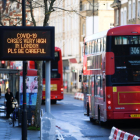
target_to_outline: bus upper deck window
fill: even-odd
[[[106,38],[104,37],[103,41],[104,47],[103,45],[104,50],[103,48],[104,53],[106,50]]]
[[[101,49],[100,40],[101,39],[98,39],[98,51],[99,53]]]
[[[87,56],[89,53],[89,42],[87,42]]]
[[[87,49],[87,43],[85,43],[85,55],[87,55],[87,51],[88,47]]]
[[[94,41],[92,41],[92,53],[94,53]]]
[[[119,37],[115,37],[115,45],[121,45],[122,43],[122,37],[120,35]]]
[[[101,53],[103,50],[103,39],[101,39]]]
[[[92,53],[92,49],[91,42],[89,42],[89,54],[91,54]]]
[[[128,37],[126,36],[127,37],[122,37],[123,43],[124,44],[128,44]]]
[[[138,44],[139,40],[139,36],[129,36],[128,39],[129,44]]]

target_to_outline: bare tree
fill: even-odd
[[[30,26],[37,26],[37,23],[36,18],[37,14],[34,12],[41,8],[42,12],[41,18],[42,22],[42,26],[48,26],[49,24],[50,15],[54,12],[58,12],[59,16],[61,16],[63,11],[70,15],[71,13],[75,13],[84,18],[86,18],[85,17],[79,14],[79,8],[77,9],[73,7],[70,4],[68,9],[65,9],[63,5],[65,4],[65,0],[27,0],[26,3],[26,11],[28,8],[30,15],[26,13],[27,14],[26,21],[30,22]],[[8,4],[8,9],[5,9],[3,12],[3,9],[0,9],[0,24],[3,26],[7,20],[8,22],[9,20],[9,25],[21,26],[22,17],[20,16],[16,17],[11,16],[11,12],[13,16],[13,14],[12,10],[15,5],[15,2],[18,6],[18,12],[16,11],[14,11],[21,14],[22,2],[21,0],[10,0],[11,2],[9,6]],[[35,127],[40,127],[40,114],[42,95],[42,66],[43,62],[41,61],[36,61],[37,65],[38,85],[38,90],[36,107],[35,114]]]

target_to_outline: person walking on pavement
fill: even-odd
[[[10,88],[7,88],[7,91],[5,95],[5,99],[7,100],[6,104],[7,112],[6,117],[9,118],[10,118],[10,116],[12,108],[12,104],[13,96],[12,92],[10,92]]]

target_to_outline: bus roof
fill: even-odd
[[[139,24],[136,24],[132,25],[128,25],[120,26],[112,28],[109,30],[108,31],[107,36],[111,36],[124,35],[136,35],[140,34],[140,24],[138,25]]]
[[[111,29],[96,33],[92,35],[88,36],[85,38],[85,42],[86,42],[96,39],[101,38],[106,36],[110,36],[125,35],[137,35],[139,34],[140,36],[140,24],[136,24],[132,25],[127,25],[119,26],[112,28]]]
[[[55,47],[55,51],[60,51],[62,50],[58,47]]]
[[[104,30],[106,31],[99,32],[92,35],[88,36],[85,38],[85,42],[86,42],[96,39],[100,38],[105,37],[108,31],[109,30]]]

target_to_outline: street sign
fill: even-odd
[[[0,60],[42,60],[50,60],[54,58],[54,48],[55,44],[54,43],[54,27],[49,27],[51,26],[45,27],[21,27],[1,26],[0,29]]]

